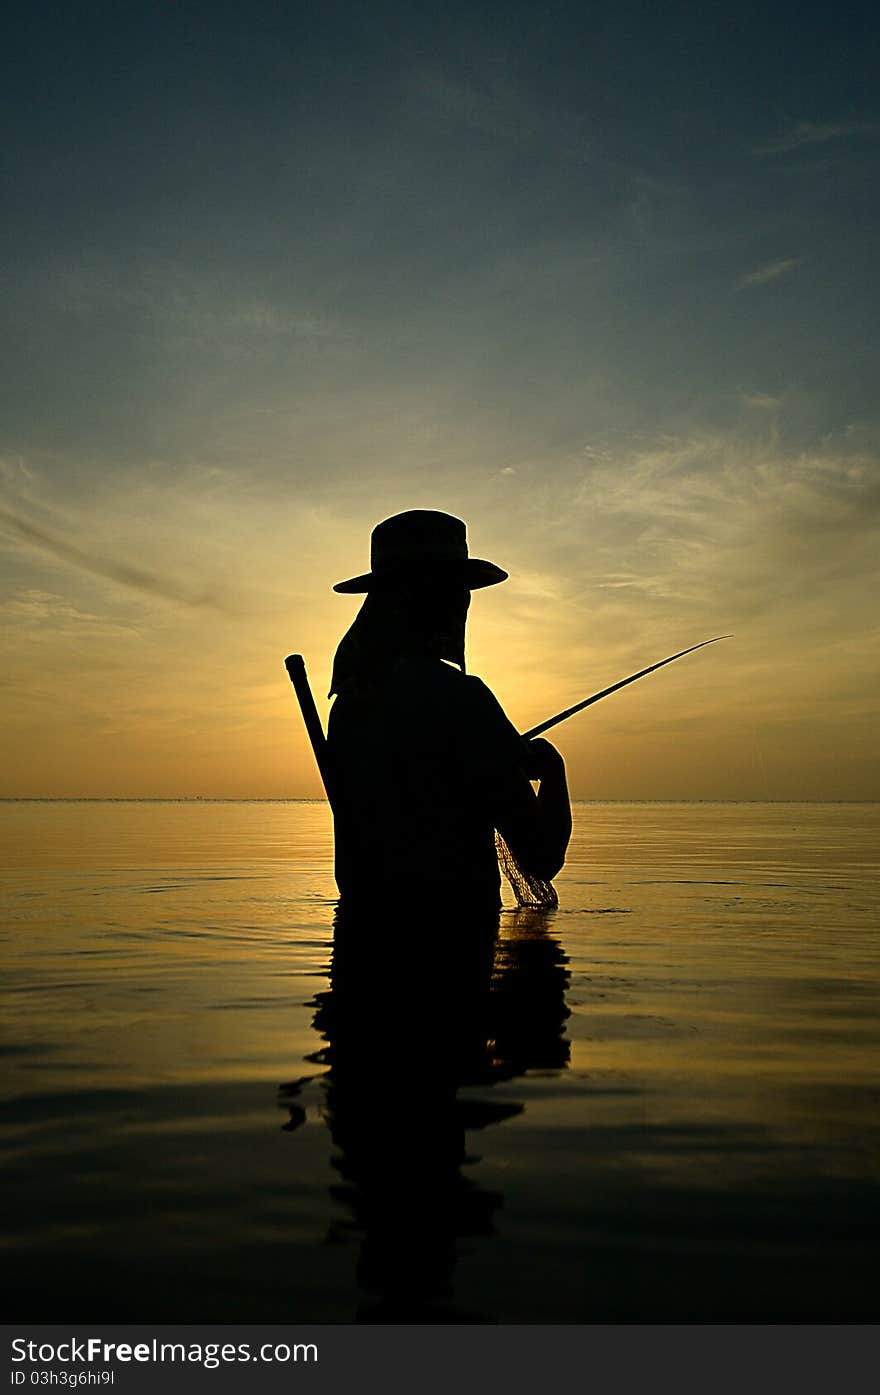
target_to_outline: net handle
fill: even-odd
[[[297,697],[306,730],[329,803],[333,808],[333,782],[329,749],[311,689],[302,655],[292,654],[285,659],[285,667]]]

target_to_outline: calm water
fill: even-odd
[[[326,806],[306,803],[1,803],[5,1020],[3,1041],[9,1316],[33,1320],[607,1322],[877,1320],[880,949],[878,945],[880,805],[580,804],[558,912],[543,919],[505,912],[489,993],[472,1019],[482,1036],[461,1071],[455,1101],[438,1086],[436,1043],[444,1029],[403,949],[386,966],[394,991],[375,986],[377,1036],[364,1013],[341,1052],[340,993],[327,997],[334,896],[331,827]]]

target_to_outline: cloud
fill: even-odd
[[[679,603],[693,613],[731,606],[731,613],[799,612],[812,601],[839,602],[830,589],[844,582],[856,597],[864,595],[865,565],[874,552],[880,527],[880,489],[876,484],[876,458],[831,447],[790,455],[774,442],[748,444],[726,434],[673,439],[624,456],[612,466],[591,471],[580,487],[568,526],[580,531],[584,512],[592,518],[594,542],[591,557],[584,555],[585,574],[609,596],[633,593]]]
[[[766,264],[742,276],[737,284],[741,288],[767,284],[788,274],[802,264],[804,258],[786,258]]]
[[[567,600],[588,605],[593,623],[597,591],[617,610],[626,605],[630,623],[655,624],[665,614],[724,615],[730,603],[752,609],[775,608],[783,592],[789,601],[800,587],[818,585],[822,574],[843,571],[859,576],[880,524],[880,492],[872,482],[877,460],[871,453],[854,450],[842,440],[803,453],[787,447],[772,433],[763,439],[723,432],[678,436],[621,448],[611,461],[574,472],[554,501],[555,522],[541,537],[541,570],[571,578]]]
[[[17,539],[48,553],[57,560],[113,582],[166,600],[196,607],[204,607],[224,611],[230,610],[227,601],[216,591],[195,591],[184,583],[168,576],[162,576],[148,569],[88,551],[6,509],[0,509],[0,525]]]
[[[30,637],[38,636],[44,641],[50,639],[52,643],[89,638],[116,639],[138,637],[138,630],[131,625],[119,623],[106,616],[82,609],[63,596],[34,587],[27,586],[0,603],[0,618],[18,629],[16,643],[20,645],[22,633]]]
[[[117,255],[93,254],[51,258],[40,270],[39,283],[28,289],[32,305],[36,298],[52,315],[61,311],[82,321],[125,324],[130,334],[146,341],[161,341],[165,346],[218,352],[228,357],[265,350],[314,353],[348,349],[352,331],[336,317],[330,319],[305,293],[297,293],[289,305],[271,299],[255,274],[239,274],[232,284],[206,269],[138,247]]]
[[[867,135],[872,136],[880,134],[880,124],[873,122],[845,121],[839,122],[817,122],[802,120],[791,125],[788,130],[775,138],[756,148],[755,153],[762,155],[774,155],[785,154],[803,147],[824,144],[830,141],[851,136]]]
[[[750,409],[762,411],[774,410],[781,406],[781,399],[764,393],[740,393],[740,400],[744,406]]]
[[[415,74],[410,84],[415,99],[442,122],[458,125],[494,140],[515,144],[540,143],[555,154],[584,160],[588,153],[581,119],[538,102],[533,95],[523,90],[503,62],[492,64],[493,71],[484,70],[480,83],[464,82],[436,70],[424,69]]]

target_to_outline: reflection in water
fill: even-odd
[[[460,1086],[487,1087],[534,1069],[560,1071],[568,1065],[569,1047],[564,1035],[567,959],[541,913],[521,911],[490,924],[419,924],[417,934],[380,923],[336,919],[329,991],[316,995],[315,1028],[327,1044],[309,1058],[330,1068],[324,1078],[327,1122],[337,1153],[332,1162],[342,1181],[330,1190],[351,1215],[331,1239],[354,1233],[361,1239],[356,1279],[368,1298],[360,1305],[359,1322],[487,1321],[487,1315],[453,1308],[450,1301],[458,1247],[462,1238],[491,1235],[502,1198],[462,1170],[478,1160],[466,1153],[465,1131],[487,1128],[523,1111],[520,1104],[457,1094]],[[291,1113],[286,1129],[295,1129],[305,1116],[296,1099],[302,1081],[281,1088]]]

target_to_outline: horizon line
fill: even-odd
[[[329,805],[326,796],[238,796],[170,795],[154,796],[116,795],[93,796],[85,795],[64,796],[56,795],[38,795],[0,796],[0,803],[150,803],[297,803]],[[633,796],[603,797],[572,797],[572,804],[656,803],[724,804],[880,804],[878,799],[848,797],[808,797],[704,796],[700,797],[668,796]]]

